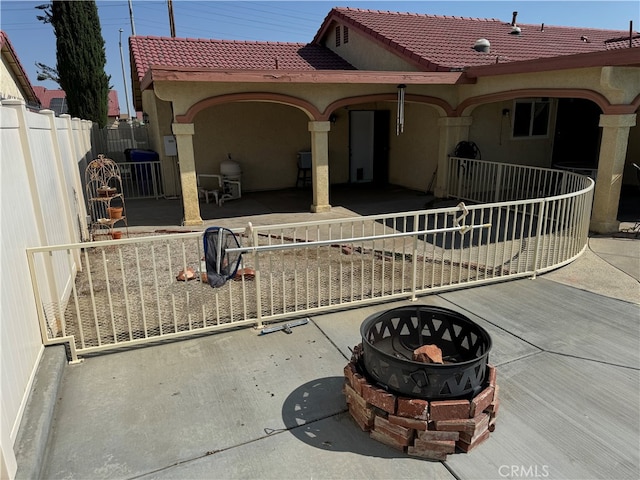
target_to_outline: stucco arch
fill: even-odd
[[[563,98],[578,98],[590,100],[596,104],[601,110],[603,114],[616,114],[633,113],[639,106],[635,104],[640,102],[640,97],[637,97],[631,105],[612,105],[605,96],[595,91],[586,89],[570,89],[548,88],[541,88],[539,89],[524,89],[512,90],[471,97],[461,102],[455,110],[455,116],[470,116],[473,110],[480,105],[521,98],[536,97]]]
[[[321,120],[328,120],[331,114],[341,107],[364,103],[370,103],[381,101],[397,101],[397,95],[393,93],[385,93],[383,94],[376,94],[348,97],[343,98],[333,102],[325,108],[321,115]],[[431,96],[412,94],[406,94],[405,101],[408,102],[425,104],[431,106],[437,110],[440,116],[455,116],[455,111],[448,102],[440,98]]]
[[[299,109],[307,115],[310,121],[320,120],[322,116],[320,112],[314,105],[307,101],[293,96],[275,93],[263,92],[248,92],[244,93],[226,94],[207,98],[192,105],[185,114],[176,116],[176,123],[193,123],[195,116],[200,112],[211,107],[223,104],[238,102],[256,102],[277,103],[294,107]]]

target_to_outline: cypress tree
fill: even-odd
[[[102,128],[107,124],[109,83],[110,77],[105,74],[106,56],[96,2],[91,1],[52,1],[50,20],[56,36],[57,64],[56,68],[61,88],[65,91],[70,115],[95,122]]]

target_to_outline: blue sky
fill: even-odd
[[[635,31],[640,30],[640,1],[479,1],[301,1],[207,1],[173,0],[176,35],[180,37],[267,41],[310,42],[331,8],[336,6],[497,19],[510,22],[513,11],[518,11],[518,22],[524,24],[539,24],[596,28],[628,31],[631,20]],[[41,12],[34,8],[48,0],[24,1],[0,0],[0,26],[9,37],[33,85],[40,85],[50,89],[60,88],[53,81],[38,82],[35,61],[54,66],[56,62],[55,39],[52,27],[41,23],[35,17]],[[97,2],[107,56],[106,70],[114,89],[118,91],[121,112],[127,112],[119,44],[121,37],[128,96],[131,101],[131,83],[129,69],[128,38],[132,31],[127,0],[106,0]],[[170,36],[167,0],[132,0],[135,34],[140,35]]]

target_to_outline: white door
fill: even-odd
[[[363,182],[369,182],[373,181],[374,148],[374,111],[350,111],[350,183]]]

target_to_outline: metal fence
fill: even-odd
[[[587,240],[593,185],[593,180],[573,173],[453,158],[450,167],[451,195],[472,203],[494,199],[491,203],[455,206],[438,209],[313,222],[254,227],[234,231],[240,239],[244,271],[253,270],[252,275],[241,275],[218,288],[212,288],[201,279],[203,253],[202,232],[187,233],[28,249],[32,279],[39,305],[42,332],[45,343],[67,342],[72,360],[85,353],[244,325],[263,327],[263,323],[317,312],[400,298],[414,299],[419,295],[537,274],[570,262],[584,250]],[[57,258],[56,268],[66,264],[66,274],[72,279],[66,292],[46,291],[56,286],[36,271],[36,265]],[[178,273],[191,267],[196,273],[193,280],[178,280]]]
[[[126,199],[155,198],[157,199],[164,196],[164,191],[162,175],[161,161],[138,161],[136,162],[118,162],[121,175],[122,185],[122,193]]]

